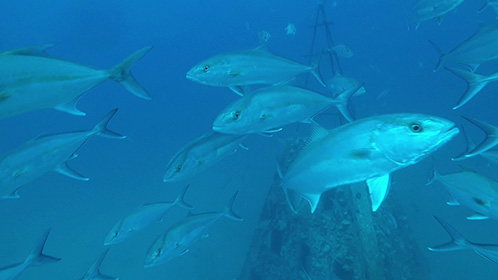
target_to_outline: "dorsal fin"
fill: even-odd
[[[47,44],[45,45],[28,47],[11,50],[0,53],[0,55],[22,55],[35,56],[39,56],[48,57],[49,55],[45,53],[46,50],[54,46],[53,44]]]
[[[307,149],[312,143],[321,139],[328,135],[328,131],[323,127],[316,123],[314,123],[312,129],[310,136],[307,138],[304,144],[301,148],[299,153],[301,153]]]

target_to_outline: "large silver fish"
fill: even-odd
[[[6,155],[0,159],[0,198],[19,198],[18,192],[19,188],[50,171],[56,171],[72,178],[85,181],[89,180],[68,167],[67,161],[76,157],[75,153],[79,148],[83,144],[91,137],[97,135],[112,138],[122,139],[126,137],[109,130],[105,127],[117,111],[116,108],[107,114],[92,130],[50,135],[39,137],[31,140]]]
[[[362,87],[360,82],[350,77],[345,76],[337,72],[336,72],[332,78],[328,80],[326,84],[327,88],[332,94],[335,97],[340,95],[346,91],[355,88],[359,86],[361,86],[354,94],[353,96],[358,96],[363,94],[367,91],[366,90],[363,86]]]
[[[390,174],[394,171],[418,162],[450,140],[459,132],[454,123],[445,119],[427,115],[402,113],[376,116],[359,120],[328,131],[321,128],[316,129],[308,144],[292,163],[282,179],[281,186],[287,191],[292,190],[308,201],[311,207],[311,212],[315,211],[321,196],[327,190],[343,185],[358,182],[366,181],[369,188],[373,211],[376,211],[386,196],[390,185]]]
[[[417,29],[421,22],[428,21],[433,19],[437,19],[439,24],[442,22],[444,16],[450,12],[456,9],[459,5],[463,3],[463,0],[419,0],[414,7],[410,16],[410,20],[415,23]]]
[[[467,239],[453,227],[445,221],[438,217],[434,217],[446,231],[451,237],[451,241],[441,245],[433,247],[428,247],[429,251],[442,252],[447,252],[461,250],[469,250],[473,251],[484,258],[498,265],[498,244],[481,244],[472,242]]]
[[[189,143],[180,150],[169,162],[163,179],[164,182],[173,182],[183,180],[191,177],[208,168],[221,160],[237,151],[238,147],[243,147],[241,142],[247,135],[230,135],[213,132],[209,132]]]
[[[119,278],[106,275],[105,275],[100,272],[100,268],[103,261],[109,250],[107,249],[101,254],[97,260],[89,269],[83,278],[79,279],[82,280],[119,280]]]
[[[206,234],[211,226],[222,217],[226,217],[238,221],[242,221],[242,218],[233,212],[233,205],[238,192],[233,195],[224,211],[218,212],[211,212],[187,216],[174,225],[164,234],[158,236],[147,252],[145,260],[145,267],[150,267],[155,266],[187,253],[192,245]]]
[[[476,32],[469,38],[457,46],[448,53],[444,53],[434,42],[430,41],[431,43],[439,53],[439,61],[434,71],[438,70],[440,67],[448,61],[459,63],[468,66],[474,72],[481,63],[493,60],[498,58],[498,24],[494,23],[495,24],[481,24]]]
[[[19,278],[26,268],[30,267],[34,267],[57,262],[61,260],[60,258],[53,257],[43,254],[43,250],[49,235],[50,231],[47,231],[37,242],[28,256],[24,261],[24,262],[0,268],[0,280],[15,280]]]
[[[353,120],[347,109],[347,103],[352,95],[362,86],[360,85],[345,92],[336,98],[330,98],[315,92],[300,88],[283,85],[263,88],[244,96],[228,106],[218,115],[213,124],[213,130],[218,132],[232,134],[267,133],[281,128],[282,126],[296,122],[308,121],[318,114],[335,105],[346,119],[351,122]]]
[[[177,204],[188,209],[193,209],[193,207],[184,201],[184,197],[188,189],[188,184],[173,202],[161,202],[142,205],[131,214],[117,222],[105,239],[104,245],[116,244],[125,241],[137,233],[144,228],[155,222],[159,222],[171,208]]]
[[[205,85],[228,87],[240,95],[243,95],[243,86],[260,84],[275,85],[286,83],[293,79],[300,74],[307,72],[311,72],[324,87],[325,85],[317,74],[315,66],[307,66],[273,54],[260,47],[255,49],[234,51],[213,56],[201,62],[188,71],[186,77],[189,79]]]
[[[442,183],[455,201],[451,201],[446,204],[450,205],[463,205],[476,212],[474,215],[468,217],[469,220],[478,220],[490,218],[498,219],[498,182],[474,171],[466,168],[465,170],[458,172],[442,175],[434,171],[434,175],[433,180]]]
[[[0,119],[40,109],[52,108],[75,115],[86,115],[76,108],[76,104],[81,96],[89,90],[108,79],[119,83],[136,96],[146,99],[151,99],[146,91],[136,82],[131,73],[130,69],[134,63],[145,55],[152,47],[147,47],[140,50],[131,55],[118,65],[109,70],[100,70],[48,56],[43,51],[50,46],[44,46],[36,48],[27,48],[0,53]]]

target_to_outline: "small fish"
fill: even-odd
[[[344,92],[353,88],[355,88],[361,85],[362,84],[358,81],[350,77],[345,76],[337,72],[336,72],[332,78],[328,80],[326,84],[327,88],[332,94],[333,97],[338,96],[342,94]],[[366,92],[366,90],[362,85],[353,95],[353,96],[357,96],[362,95]]]
[[[459,130],[454,123],[445,119],[427,115],[402,113],[398,114],[380,115],[355,121],[328,131],[318,126],[314,131],[306,146],[291,164],[282,179],[281,184],[289,201],[288,190],[293,191],[309,202],[312,214],[316,209],[322,193],[330,189],[347,184],[366,181],[369,190],[373,211],[377,210],[387,195],[390,185],[390,174],[397,170],[416,163],[435,151],[458,134]],[[296,212],[295,208],[289,203],[292,210]]]
[[[353,52],[350,47],[344,44],[341,44],[334,46],[329,50],[335,52],[339,57],[348,58],[349,58],[353,56]]]
[[[191,177],[210,167],[224,158],[236,152],[239,147],[247,148],[242,146],[241,142],[247,135],[230,135],[213,132],[209,132],[189,143],[180,150],[170,161],[167,166],[165,174],[163,178],[163,182],[174,182],[186,179]]]
[[[191,80],[203,84],[213,86],[228,87],[239,95],[244,95],[243,86],[263,84],[270,85],[275,85],[284,84],[292,80],[297,76],[303,73],[311,72],[320,83],[325,87],[325,85],[316,71],[318,65],[307,66],[273,54],[261,47],[255,49],[234,51],[213,56],[203,61],[192,68],[188,71],[186,77]]]
[[[243,221],[237,214],[233,212],[233,205],[238,192],[233,195],[224,211],[218,212],[210,212],[187,216],[174,225],[164,234],[158,236],[147,252],[144,265],[146,268],[158,265],[187,253],[193,244],[204,236],[212,225],[222,217],[227,217],[236,221]]]
[[[415,23],[417,29],[421,22],[428,21],[433,19],[437,19],[439,24],[443,21],[443,17],[450,12],[456,9],[459,5],[463,3],[463,0],[419,0],[414,7],[410,16],[410,20]]]
[[[260,45],[264,45],[268,43],[271,37],[271,34],[269,32],[265,31],[259,31],[257,35],[257,41]]]
[[[456,106],[453,107],[453,109],[457,109],[464,105],[474,97],[478,93],[489,83],[493,82],[498,81],[498,71],[488,76],[479,75],[469,71],[466,71],[451,67],[445,67],[447,70],[464,79],[467,84],[467,89],[463,96],[461,97]]]
[[[239,99],[222,110],[213,123],[213,130],[221,133],[236,134],[265,133],[273,131],[291,123],[309,121],[316,115],[335,105],[343,115],[347,121],[353,121],[347,107],[350,97],[362,86],[360,85],[355,88],[349,90],[336,98],[329,98],[318,93],[297,87],[287,86],[276,86],[260,89]]]
[[[452,159],[454,161],[456,161],[468,158],[485,153],[492,148],[498,145],[498,128],[488,123],[466,116],[461,116],[465,119],[478,127],[485,132],[486,135],[484,140],[476,146],[471,142],[470,138],[466,138],[469,146],[466,151],[462,154]]]
[[[15,280],[19,278],[26,268],[30,267],[34,267],[57,262],[62,259],[43,254],[43,250],[49,235],[50,229],[41,237],[35,245],[30,253],[24,261],[24,262],[0,268],[0,280]]]
[[[98,70],[63,60],[50,57],[44,52],[50,45],[40,47],[26,48],[0,53],[0,119],[40,109],[53,108],[74,115],[82,116],[86,114],[76,109],[76,104],[83,94],[106,80],[110,79],[120,84],[133,94],[144,99],[150,99],[149,95],[135,80],[130,71],[132,65],[150,51],[151,47],[144,48],[136,52],[110,70]]]
[[[110,245],[122,242],[130,238],[144,228],[155,222],[159,222],[171,208],[177,204],[187,209],[193,209],[193,207],[184,201],[184,197],[188,189],[189,185],[188,184],[173,202],[161,202],[143,205],[137,209],[131,214],[116,223],[105,239],[104,245]]]
[[[109,250],[107,248],[100,256],[97,260],[89,269],[83,278],[79,279],[82,280],[119,280],[119,278],[115,277],[113,277],[100,273],[100,268],[103,261]]]
[[[469,220],[480,220],[489,218],[498,219],[498,182],[474,171],[469,169],[464,169],[463,171],[442,175],[441,175],[434,169],[433,181],[441,182],[455,201],[448,202],[447,205],[463,205],[476,212],[474,215],[468,217]]]
[[[467,249],[475,252],[479,255],[488,260],[498,265],[498,244],[482,244],[474,243],[466,239],[465,237],[449,224],[441,218],[434,216],[434,217],[441,225],[451,237],[451,241],[441,245],[433,247],[428,247],[429,251],[440,252],[447,252],[452,251],[463,250]]]
[[[482,63],[493,60],[498,58],[498,24],[481,24],[476,32],[469,38],[457,46],[449,52],[445,54],[434,42],[429,41],[439,54],[439,60],[434,71],[436,71],[444,64],[448,61],[450,61],[462,64],[470,68],[474,72],[479,66]]]
[[[91,137],[95,135],[118,139],[123,139],[125,137],[107,129],[107,125],[118,109],[114,109],[107,114],[91,131],[82,131],[51,135],[38,137],[29,141],[6,155],[0,159],[0,198],[19,198],[18,192],[19,188],[52,170],[77,180],[87,181],[89,179],[72,170],[66,163],[77,156],[76,151]]]
[[[286,31],[286,35],[295,35],[296,33],[296,28],[294,24],[290,23],[286,26],[285,31]]]

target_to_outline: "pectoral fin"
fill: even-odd
[[[10,91],[6,91],[8,90],[4,91],[0,91],[0,102],[2,102],[6,100],[10,97]]]
[[[245,92],[243,87],[241,86],[229,86],[230,89],[234,92],[240,96],[244,96]]]
[[[489,217],[480,213],[476,213],[472,215],[468,217],[467,216],[467,220],[484,220],[489,219]]]
[[[18,192],[20,188],[18,188],[16,189],[11,193],[7,195],[2,196],[1,198],[4,199],[17,199],[21,197],[19,196]]]
[[[369,179],[366,181],[369,190],[372,207],[372,211],[376,211],[380,206],[387,195],[389,191],[390,185],[390,177],[389,173],[384,175],[377,177]]]
[[[59,173],[67,176],[74,179],[83,181],[87,181],[90,179],[86,177],[73,170],[72,170],[65,162],[60,164],[53,170]]]

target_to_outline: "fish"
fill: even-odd
[[[186,209],[193,209],[193,207],[184,201],[184,197],[188,189],[189,185],[188,184],[173,202],[161,202],[142,205],[131,214],[117,222],[105,238],[104,245],[110,245],[122,242],[133,236],[141,230],[153,223],[160,221],[171,208],[177,204]]]
[[[114,109],[109,112],[91,131],[81,131],[50,135],[42,136],[32,139],[4,156],[0,160],[0,197],[12,199],[19,198],[18,192],[21,187],[52,170],[77,180],[87,181],[90,179],[83,176],[70,168],[67,164],[68,161],[77,157],[76,151],[91,137],[95,135],[117,139],[122,139],[126,137],[109,130],[105,127],[118,110]]]
[[[447,70],[464,79],[467,84],[467,88],[464,94],[453,108],[453,109],[457,109],[461,107],[467,103],[489,83],[493,82],[498,81],[498,71],[488,76],[479,75],[469,71],[467,71],[452,67],[445,67]]]
[[[105,275],[100,272],[100,268],[103,261],[109,250],[110,249],[107,249],[101,254],[97,260],[89,269],[83,278],[80,278],[80,280],[119,280],[119,278],[106,275]]]
[[[361,119],[327,131],[319,125],[315,128],[306,145],[291,164],[284,175],[279,168],[279,174],[282,178],[281,185],[289,202],[289,189],[309,202],[312,214],[316,209],[322,193],[333,188],[348,184],[366,181],[369,191],[373,211],[377,210],[387,195],[390,185],[390,174],[395,171],[407,166],[413,165],[438,149],[457,135],[459,130],[454,123],[443,118],[421,114],[401,113],[382,115]],[[290,202],[291,211],[297,212]]]
[[[493,153],[490,150],[498,144],[498,128],[488,123],[466,116],[461,117],[465,119],[475,125],[483,131],[485,132],[485,139],[480,143],[477,146],[472,143],[469,137],[465,138],[467,139],[468,147],[466,151],[462,154],[451,159],[454,161],[462,160],[468,158],[473,157],[477,155],[484,154],[483,157],[488,152]]]
[[[150,51],[151,47],[146,47],[137,51],[113,68],[109,70],[100,70],[48,56],[44,51],[52,45],[26,48],[0,53],[0,119],[6,118],[37,110],[51,108],[82,117],[86,114],[76,108],[77,102],[86,92],[109,79],[120,84],[134,95],[144,99],[150,99],[149,95],[135,80],[130,71],[132,65]]]
[[[230,135],[213,132],[209,132],[187,144],[172,157],[167,166],[165,174],[163,178],[163,182],[174,182],[183,180],[190,178],[207,169],[224,158],[236,152],[239,147],[244,149],[248,149],[240,143],[248,135]]]
[[[159,265],[187,253],[193,244],[204,236],[215,222],[221,218],[226,217],[239,222],[244,220],[233,211],[233,205],[238,193],[237,191],[231,198],[224,210],[219,212],[209,212],[187,216],[168,229],[166,233],[159,235],[149,248],[146,255],[144,267],[146,268]]]
[[[498,244],[481,244],[472,242],[467,239],[452,226],[441,218],[434,216],[434,217],[450,236],[452,240],[439,246],[432,247],[428,247],[429,250],[435,252],[446,252],[469,249],[473,251],[482,257],[498,265]]]
[[[286,35],[295,35],[296,33],[296,28],[294,24],[290,23],[285,27]]]
[[[454,200],[447,203],[449,205],[463,205],[475,212],[475,214],[466,218],[470,220],[481,220],[490,218],[498,220],[498,183],[492,179],[476,172],[470,169],[465,168],[463,171],[442,175],[435,170],[432,181],[440,182],[450,194]]]
[[[27,268],[32,267],[40,266],[48,264],[55,263],[61,260],[61,258],[50,256],[43,253],[44,248],[51,230],[47,230],[41,237],[37,242],[27,257],[24,262],[15,264],[0,268],[0,280],[14,280],[18,279],[21,275]]]
[[[344,92],[350,89],[355,88],[361,85],[362,84],[358,81],[350,77],[345,76],[339,73],[340,72],[335,72],[334,76],[326,82],[327,89],[332,93],[332,96],[338,96]],[[358,96],[362,95],[367,92],[363,85],[352,95],[354,96]]]
[[[463,3],[463,0],[419,0],[415,5],[409,17],[411,21],[415,23],[417,30],[421,22],[428,21],[433,19],[437,19],[439,25],[441,24],[445,15],[454,10]]]
[[[344,44],[339,44],[334,46],[328,51],[331,51],[337,54],[339,57],[348,58],[352,57],[354,53],[353,52],[350,47]]]
[[[246,50],[240,50],[219,54],[209,58],[192,67],[186,74],[187,79],[206,85],[223,87],[227,87],[239,95],[244,95],[244,86],[257,85],[263,84],[270,85],[279,85],[287,83],[292,80],[297,76],[303,73],[311,72],[324,88],[325,85],[316,71],[318,65],[309,66],[272,54],[262,46],[257,48]]]
[[[498,58],[498,24],[494,23],[492,24],[481,24],[476,32],[470,37],[447,53],[444,53],[434,41],[429,41],[439,54],[439,60],[434,70],[432,71],[437,71],[444,64],[448,61],[450,61],[464,65],[468,67],[474,72],[482,63],[493,60]]]
[[[336,98],[331,98],[312,91],[297,87],[284,85],[263,88],[246,95],[226,107],[216,118],[213,124],[212,129],[217,132],[231,134],[237,134],[241,135],[255,133],[268,133],[280,129],[282,126],[296,122],[302,122],[309,121],[316,115],[335,105],[343,115],[345,119],[351,122],[353,119],[348,111],[348,102],[350,98],[361,86],[360,85],[345,92]]]

